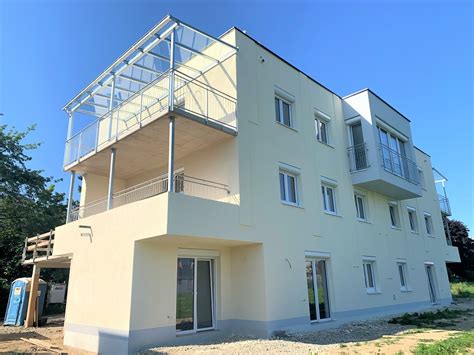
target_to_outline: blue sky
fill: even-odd
[[[449,176],[448,191],[455,217],[465,222],[474,230],[473,192],[474,188],[473,163],[473,42],[473,7],[471,1],[328,1],[153,1],[76,1],[42,1],[4,0],[0,3],[0,102],[1,122],[22,130],[36,122],[37,128],[29,140],[44,143],[34,154],[30,166],[55,177],[66,179],[56,187],[66,192],[68,176],[61,170],[67,121],[61,107],[91,81],[159,20],[169,13],[214,35],[218,35],[235,25],[311,76],[342,96],[368,86],[412,120],[412,131],[416,145],[432,156],[433,165]]]

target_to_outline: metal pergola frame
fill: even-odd
[[[238,48],[191,26],[172,16],[168,15],[164,18],[131,47],[93,81],[82,90],[62,108],[68,114],[70,121],[68,131],[68,139],[72,136],[73,114],[76,112],[96,117],[100,117],[115,107],[115,101],[122,102],[128,99],[116,98],[116,92],[122,92],[128,95],[133,95],[162,74],[165,70],[161,71],[156,68],[148,66],[144,63],[148,60],[153,63],[158,59],[163,64],[169,63],[169,69],[182,68],[193,73],[196,78],[236,52]],[[216,43],[230,51],[224,57],[214,57],[203,52],[207,47]],[[200,67],[189,63],[195,56],[200,56],[210,64],[205,67]],[[198,48],[192,47],[197,37],[204,40],[205,44],[204,48]],[[185,43],[186,41],[176,35],[180,29],[182,37],[189,33],[192,39],[191,43]],[[176,58],[176,51],[188,58],[182,62]],[[159,45],[166,43],[166,53],[159,53]],[[101,111],[99,112],[85,109],[81,106],[88,106]],[[139,75],[134,75],[129,71],[137,71]],[[136,90],[129,88],[133,85],[138,86]],[[117,78],[121,81],[120,85],[116,85]],[[94,98],[100,98],[101,102],[96,102]],[[145,72],[149,80],[143,78]],[[101,91],[107,89],[107,94]],[[109,101],[108,105],[103,103]]]

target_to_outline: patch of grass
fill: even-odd
[[[444,327],[456,325],[453,320],[462,317],[463,315],[470,314],[470,310],[451,310],[446,308],[442,310],[441,309],[434,312],[428,312],[420,313],[416,312],[411,314],[407,313],[399,317],[396,317],[389,320],[388,323],[394,324],[409,325],[414,325],[418,327],[427,327],[431,328],[436,327]],[[442,321],[443,320],[451,320],[450,322]]]
[[[451,283],[451,292],[454,298],[474,298],[474,282],[455,282]]]
[[[467,354],[470,349],[474,348],[474,330],[470,330],[472,331],[467,331],[445,340],[440,341],[429,344],[420,344],[416,347],[415,351],[415,355],[433,355],[456,354]]]

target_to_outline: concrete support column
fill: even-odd
[[[70,182],[69,186],[68,199],[67,210],[66,223],[69,223],[70,219],[70,215],[72,210],[73,196],[75,180],[75,170],[71,171]]]
[[[175,138],[175,117],[170,115],[169,120],[169,144],[168,167],[168,192],[174,192],[174,160]]]
[[[111,148],[111,158],[110,162],[109,179],[108,185],[107,204],[107,210],[109,210],[113,208],[113,189],[115,174],[115,170],[116,152],[116,148]]]
[[[37,294],[38,292],[39,281],[41,268],[37,264],[33,264],[33,269],[32,278],[31,278],[29,295],[27,313],[24,325],[26,327],[30,327],[34,324],[36,316],[36,311],[38,296]],[[36,319],[36,324],[38,324],[38,319]]]

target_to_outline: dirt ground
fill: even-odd
[[[320,330],[316,329],[302,332],[288,333],[283,333],[276,339],[253,339],[230,336],[214,337],[212,342],[198,344],[153,348],[141,354],[179,354],[183,353],[192,354],[259,354],[264,353],[279,354],[283,353],[304,354],[390,354],[400,353],[409,354],[418,344],[423,342],[427,343],[445,339],[460,331],[474,329],[474,299],[459,300],[457,304],[449,307],[451,309],[469,309],[473,311],[470,315],[464,315],[455,320],[455,325],[436,329],[418,329],[414,327],[386,323],[390,317],[361,322],[353,322],[334,329]],[[86,352],[62,346],[63,337],[62,330],[63,318],[54,316],[45,327],[26,329],[22,327],[0,327],[0,353],[23,353],[48,352],[48,350],[21,340],[21,338],[32,338],[39,339],[52,345],[60,352],[74,354],[89,354]]]

